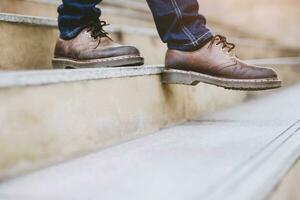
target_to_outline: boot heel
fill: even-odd
[[[73,66],[68,63],[58,59],[53,58],[52,61],[52,65],[53,69],[75,69],[77,68]]]
[[[174,70],[170,69],[172,70],[165,70],[162,75],[162,83],[167,84],[178,84],[189,85],[193,85],[193,86],[198,84],[199,82],[199,81],[194,79],[192,75],[188,72],[186,72],[178,70]]]
[[[53,69],[65,69],[65,67],[63,63],[55,59],[52,59],[52,65]]]

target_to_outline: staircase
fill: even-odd
[[[262,162],[260,156],[274,151],[276,145],[269,148],[268,143],[273,140],[279,132],[295,122],[290,132],[278,141],[297,133],[299,116],[297,112],[291,117],[284,120],[292,110],[280,105],[295,105],[299,97],[294,95],[299,88],[297,84],[300,80],[299,58],[272,60],[250,60],[254,62],[270,65],[277,63],[276,69],[287,87],[280,92],[241,92],[231,91],[204,84],[194,87],[162,84],[160,80],[163,66],[155,63],[163,63],[165,49],[147,15],[137,20],[136,16],[144,9],[140,4],[135,4],[133,11],[124,12],[123,25],[112,25],[108,30],[114,39],[119,42],[136,45],[148,61],[143,67],[61,70],[53,70],[51,64],[54,46],[58,33],[54,11],[58,2],[19,0],[0,2],[0,8],[0,21],[0,119],[0,199],[98,199],[103,196],[107,199],[119,199],[121,194],[128,193],[128,199],[183,199],[206,198],[216,183],[220,183],[216,195],[209,195],[213,200],[230,193],[230,188],[240,184],[239,194],[234,198],[249,199],[259,189],[254,180],[266,171],[257,172],[251,177],[243,179],[258,163],[263,169],[276,161]],[[295,150],[299,145],[296,138],[294,146],[283,151],[287,154],[261,183],[260,200],[265,198],[297,159],[298,154]],[[233,35],[232,39],[240,42],[244,48],[251,49],[258,54],[266,46],[258,39],[248,39]],[[237,105],[247,100],[260,97],[268,100],[257,100],[260,111],[256,112],[256,103],[242,104],[241,108],[234,108],[227,114],[209,114]],[[107,17],[113,21],[119,8],[112,1],[103,8],[109,11]],[[49,11],[45,17],[33,12],[35,6]],[[9,13],[8,5],[21,2],[21,8]],[[279,55],[283,47],[274,45],[274,49],[270,51],[270,55]],[[249,184],[253,187],[247,194],[243,194],[243,185]],[[268,103],[276,108],[273,112],[287,114],[269,116],[271,108]],[[244,143],[250,141],[244,154],[239,154]],[[89,181],[91,188],[81,188],[82,181]],[[176,180],[188,182],[177,190]],[[296,56],[297,52],[288,49],[285,53],[289,56]],[[268,178],[279,172],[278,176],[270,183]],[[260,136],[264,131],[268,133],[264,141]],[[237,175],[227,178],[235,170],[240,171]],[[226,32],[226,28],[213,25],[219,30]],[[57,181],[62,184],[53,185],[50,181]],[[256,154],[257,149],[262,149],[262,154]],[[50,166],[54,166],[40,171],[35,171]],[[81,194],[73,196],[79,189]],[[221,134],[221,138],[216,137],[217,132]],[[36,188],[32,194],[29,188]],[[235,135],[239,130],[244,133]],[[219,167],[224,162],[227,166]],[[67,179],[61,180],[62,174]],[[100,181],[106,180],[104,186]],[[247,53],[241,49],[242,55]],[[231,115],[229,122],[225,120]],[[214,151],[214,147],[222,151]],[[75,175],[83,173],[81,177]],[[272,102],[273,97],[277,102]]]
[[[151,135],[116,146],[76,159],[65,162],[0,184],[0,196],[4,199],[103,199],[112,200],[117,199],[144,200],[161,199],[172,199],[176,200],[187,199],[230,200],[299,199],[300,194],[296,185],[300,183],[295,174],[295,170],[299,170],[299,163],[297,159],[300,154],[300,112],[294,112],[300,101],[300,84],[256,100],[253,100],[230,109],[212,114],[208,114],[185,123],[163,129]],[[286,187],[286,178],[280,185],[280,180],[287,174],[290,183],[295,183],[295,187]]]

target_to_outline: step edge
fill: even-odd
[[[57,18],[44,17],[36,16],[24,15],[16,14],[4,13],[0,12],[0,22],[13,23],[29,25],[36,26],[40,26],[54,28],[58,28]],[[134,34],[147,36],[154,37],[158,37],[158,34],[156,30],[152,28],[143,27],[139,27],[124,25],[110,25],[110,27],[106,28],[107,31],[111,33],[119,33]]]
[[[143,12],[148,11],[146,12],[150,12],[150,11],[146,4],[141,2],[134,2],[126,0],[121,1],[119,0],[112,0],[108,2],[103,2],[101,3],[101,7],[104,6],[110,6],[115,7],[126,8],[126,7],[131,9],[135,11]],[[47,4],[59,6],[61,3],[61,1],[59,0],[27,0],[27,1],[35,3],[38,3]],[[121,3],[123,4],[120,4]],[[126,5],[128,6],[125,6]]]
[[[6,13],[0,12],[0,22],[4,22],[17,23],[23,24],[36,25],[43,26],[52,27],[56,28],[58,26],[57,24],[57,20],[54,18],[45,17],[35,16],[25,15]]]
[[[36,70],[28,71],[6,72],[0,72],[0,89],[14,87],[44,85],[58,83],[73,82],[89,80],[98,80],[116,78],[121,78],[139,76],[158,75],[162,73],[164,66],[162,65],[146,65],[148,66],[134,67],[135,66],[129,67],[107,68],[79,69],[65,70]]]

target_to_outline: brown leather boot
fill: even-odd
[[[220,35],[215,35],[210,42],[200,49],[195,51],[189,52],[169,49],[166,54],[166,59],[165,63],[166,69],[163,75],[163,82],[170,84],[178,84],[195,85],[202,82],[226,88],[226,89],[245,90],[263,90],[281,87],[281,82],[273,69],[269,68],[255,66],[247,64],[236,57],[232,51],[236,45],[227,42],[225,37]]]
[[[108,25],[103,21],[99,21],[97,22],[92,22],[87,28],[83,29],[79,35],[73,39],[69,40],[64,40],[60,38],[57,41],[54,54],[54,58],[52,59],[53,67],[56,68],[83,68],[106,67],[114,67],[134,65],[141,65],[144,63],[144,59],[140,55],[138,49],[132,46],[124,46],[116,43],[112,41],[112,40],[103,29],[103,26]]]

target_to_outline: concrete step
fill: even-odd
[[[213,200],[228,200],[299,199],[299,191],[296,186],[299,185],[299,179],[294,179],[290,176],[299,172],[299,163],[294,165],[300,155],[300,113],[298,107],[300,100],[300,84],[277,92],[263,98],[250,101],[239,106],[217,113],[205,115],[195,120],[161,130],[152,135],[116,146],[73,160],[8,181],[0,183],[0,196],[4,199],[20,200],[31,199],[71,199],[75,200],[88,199],[98,199],[115,200],[120,199],[141,200],[165,199],[182,200],[204,199]],[[295,183],[295,186],[286,191],[286,183]],[[294,198],[279,198],[282,197],[289,197],[290,194],[295,194]],[[283,178],[290,169],[288,177]],[[215,102],[221,98],[216,98],[211,102]],[[288,182],[291,178],[295,182]],[[290,193],[293,188],[296,189]]]
[[[13,14],[0,13],[0,36],[2,39],[0,42],[0,46],[4,47],[0,53],[1,58],[0,63],[0,70],[11,70],[34,69],[51,69],[52,67],[51,61],[53,54],[55,43],[58,36],[57,21],[55,18],[39,17],[19,15]],[[138,47],[145,58],[146,56],[146,64],[162,63],[166,49],[165,45],[161,43],[159,38],[155,30],[151,28],[144,28],[125,25],[115,26],[111,25],[106,29],[112,34],[112,38],[121,43],[127,44],[131,44]]]
[[[128,25],[145,26],[149,26],[154,27],[152,16],[149,9],[146,4],[146,3],[130,1],[131,0],[123,0],[122,2],[118,1],[105,1],[101,3],[101,7],[102,13],[101,18],[106,20],[112,23],[120,23]],[[60,0],[2,0],[0,3],[0,12],[25,15],[45,17],[51,17],[56,18],[58,14],[57,11],[57,7],[63,2]]]
[[[47,71],[7,72],[0,74],[1,108],[2,129],[6,133],[2,140],[7,146],[3,159],[0,163],[2,173],[1,177],[7,177],[66,159],[86,152],[105,147],[141,135],[149,133],[165,126],[192,118],[208,111],[213,111],[231,105],[237,104],[247,97],[265,93],[232,92],[210,86],[204,85],[194,88],[182,86],[163,86],[160,82],[160,73],[163,67],[154,70],[155,74],[148,74],[143,71],[149,69],[153,72],[153,67],[134,68],[124,68],[140,75],[136,77],[127,77],[127,72],[123,68],[113,69],[94,69],[66,71],[62,70]],[[0,14],[0,31],[1,39],[0,46],[6,47],[1,50],[0,70],[51,69],[51,60],[54,46],[57,36],[56,19],[7,14]],[[163,62],[165,47],[160,41],[153,29],[124,26],[111,26],[109,30],[117,38],[125,43],[136,45],[142,52],[148,62]],[[277,68],[285,85],[298,82],[300,78],[300,69],[295,66],[281,66]],[[78,142],[69,145],[65,139],[69,132],[74,133],[74,139]],[[36,152],[33,148],[28,150],[28,146],[37,146],[43,150]],[[14,144],[19,144],[21,151],[14,151]],[[108,96],[103,97],[109,87],[113,87]],[[24,99],[28,100],[28,106],[24,107]],[[107,132],[110,136],[106,139],[104,132]],[[25,129],[25,138],[20,135]],[[142,96],[143,102],[136,102]],[[108,122],[97,124],[98,120]],[[81,134],[87,131],[88,133],[86,137]],[[142,109],[134,106],[142,104]],[[144,91],[150,91],[145,96]],[[157,106],[158,110],[151,110]],[[15,120],[17,123],[8,123]],[[43,136],[38,134],[44,131]],[[15,141],[18,137],[23,139]],[[98,138],[93,142],[93,137]],[[116,121],[121,125],[115,125]],[[64,108],[68,109],[65,114]],[[9,137],[16,134],[16,137]],[[83,111],[84,116],[80,116]]]
[[[237,104],[245,100],[251,93],[230,91],[204,84],[194,87],[175,85],[163,85],[159,79],[164,66],[143,66],[141,67],[107,68],[97,69],[61,70],[50,70],[7,72],[0,73],[0,153],[0,179],[4,179],[42,167],[97,150],[122,142],[143,136],[154,132],[161,128],[194,118],[204,113],[213,111]]]
[[[28,15],[38,16],[45,17],[57,17],[57,6],[59,2],[57,1],[47,1],[49,2],[42,1],[22,0],[1,0],[0,5],[0,12],[7,13],[15,14]]]
[[[0,53],[1,58],[0,63],[0,70],[50,69],[52,69],[51,60],[55,43],[58,36],[57,23],[56,19],[52,18],[0,13],[0,35],[2,39],[0,42],[0,46],[4,47]],[[122,25],[110,25],[107,29],[112,35],[113,38],[118,42],[126,44],[130,44],[138,47],[145,58],[147,64],[164,63],[164,55],[166,50],[166,46],[160,40],[155,29],[146,27],[140,27],[129,25]],[[284,56],[297,56],[298,53],[291,50],[285,49],[265,41],[238,37],[230,37],[230,40],[238,44],[238,55],[246,58]],[[294,74],[295,67],[289,63],[281,63],[276,70],[283,71],[282,74]],[[289,76],[286,80],[292,80]],[[298,77],[297,72],[295,77]]]
[[[211,6],[216,3],[201,3],[201,9],[206,8],[202,10],[208,17],[208,26],[216,33],[222,34],[235,37],[230,37],[230,40],[236,43],[239,50],[239,55],[245,58],[261,57],[288,56],[294,56],[299,55],[297,48],[290,49],[285,47],[284,43],[281,41],[274,42],[273,37],[261,37],[266,34],[253,34],[253,31],[244,31],[239,24],[239,26],[234,26],[229,23],[224,23],[219,20],[216,20],[215,12],[208,12],[211,10]],[[126,0],[112,0],[110,1],[105,1],[101,2],[102,16],[101,18],[112,24],[121,24],[142,27],[148,27],[155,28],[150,10],[145,2]],[[5,12],[17,14],[30,15],[46,17],[57,17],[57,6],[62,2],[59,0],[2,0],[0,3],[0,12]],[[237,8],[229,8],[234,10]],[[225,12],[221,8],[220,11]],[[239,19],[238,17],[234,17],[235,19]],[[250,27],[242,27],[247,29]],[[289,43],[292,41],[284,41]],[[253,29],[253,26],[249,28]]]

